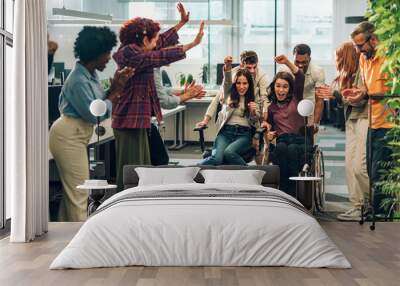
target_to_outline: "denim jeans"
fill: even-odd
[[[225,125],[218,134],[213,146],[212,155],[198,164],[201,165],[219,165],[223,164],[234,165],[246,165],[246,163],[241,156],[245,152],[246,152],[251,144],[251,131],[250,127],[246,127],[238,125]]]
[[[367,167],[368,173],[370,177],[373,194],[372,203],[376,214],[384,214],[384,209],[380,206],[383,200],[388,196],[382,193],[382,189],[377,183],[381,181],[381,173],[384,169],[381,162],[386,162],[391,160],[391,150],[388,146],[388,141],[384,138],[386,134],[390,129],[384,128],[377,129],[369,129],[368,131],[367,152],[367,156],[368,160]]]

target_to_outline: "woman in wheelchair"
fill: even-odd
[[[289,176],[297,176],[302,166],[302,156],[304,149],[304,137],[300,134],[302,128],[304,131],[304,119],[297,113],[297,105],[303,99],[304,79],[304,73],[298,68],[283,55],[275,57],[275,61],[280,64],[284,64],[290,69],[294,76],[287,72],[278,72],[275,76],[269,87],[269,92],[268,97],[270,104],[268,107],[268,111],[263,114],[263,120],[262,127],[267,129],[265,136],[266,144],[276,139],[276,146],[269,156],[270,160],[275,164],[280,165],[280,172],[281,190],[293,195],[295,194],[295,189],[289,181]]]
[[[248,70],[244,69],[239,69],[235,76],[234,83],[232,83],[231,67],[232,63],[232,56],[227,56],[224,60],[224,92],[214,98],[207,110],[206,114],[201,122],[197,123],[197,127],[206,126],[211,118],[215,115],[219,101],[222,105],[222,110],[218,113],[217,126],[217,136],[213,146],[211,155],[198,164],[201,165],[218,165],[222,164],[239,165],[247,165],[241,154],[247,151],[252,144],[252,128],[257,128],[259,124],[260,111],[257,103],[258,101],[254,93],[254,89],[252,76]]]

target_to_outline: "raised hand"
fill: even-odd
[[[224,67],[225,71],[231,70],[233,60],[232,56],[226,56],[224,59]]]
[[[188,44],[182,46],[184,52],[185,52],[200,44],[204,35],[204,22],[205,21],[201,20],[199,30],[194,40]],[[179,26],[180,24],[176,25]]]
[[[276,56],[274,59],[276,63],[281,64],[287,64],[289,61],[287,57],[285,56],[287,55],[278,55],[280,56]]]
[[[180,13],[180,23],[185,24],[189,21],[190,13],[191,12],[186,12],[185,8],[181,2],[180,1],[177,5],[178,12]]]
[[[194,40],[194,44],[196,45],[200,44],[204,35],[204,20],[201,20],[200,23],[199,31]]]

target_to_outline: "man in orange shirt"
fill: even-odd
[[[386,58],[376,54],[379,38],[374,34],[375,30],[374,25],[369,22],[363,22],[356,26],[351,35],[354,46],[361,52],[360,61],[360,72],[366,89],[352,89],[344,93],[350,103],[356,103],[367,97],[370,105],[370,127],[368,133],[367,151],[369,164],[368,172],[371,180],[373,191],[373,206],[376,214],[383,214],[384,210],[381,207],[381,203],[385,196],[382,192],[382,189],[377,184],[381,179],[381,170],[384,169],[381,163],[391,160],[391,150],[385,137],[386,133],[395,125],[387,120],[389,114],[392,112],[382,99],[389,88],[385,85],[387,78],[381,72],[381,68]]]

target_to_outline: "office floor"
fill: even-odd
[[[4,286],[35,285],[43,286],[48,285],[86,285],[129,285],[144,286],[215,285],[239,286],[286,285],[380,285],[385,286],[398,285],[398,273],[400,273],[400,223],[378,223],[375,231],[370,231],[367,224],[361,226],[357,223],[331,222],[321,222],[322,226],[331,238],[352,264],[352,269],[315,269],[280,267],[128,267],[75,270],[48,270],[49,265],[52,261],[71,239],[80,227],[82,223],[50,223],[48,233],[31,243],[9,243],[8,238],[0,240],[0,285]]]

